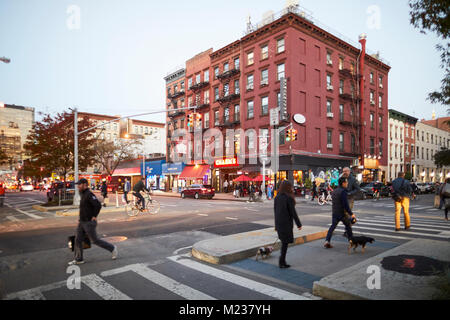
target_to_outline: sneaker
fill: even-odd
[[[116,260],[118,256],[118,251],[117,246],[114,246],[114,249],[112,253],[112,260]]]
[[[396,232],[400,232],[401,230],[402,229],[398,229],[396,228],[395,230]]]
[[[74,260],[68,263],[69,266],[76,265],[81,265],[85,263],[86,262],[82,260],[80,261]]]
[[[334,248],[331,244],[327,242],[327,244],[326,242],[324,246],[326,249],[330,249]]]

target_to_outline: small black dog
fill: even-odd
[[[357,247],[360,246],[362,247],[362,251],[363,255],[365,253],[365,249],[367,245],[367,243],[371,243],[375,242],[375,239],[368,237],[364,236],[360,236],[356,237],[354,236],[351,238],[349,238],[347,233],[345,233],[344,236],[345,237],[349,240],[349,245],[348,250],[350,255],[351,254],[351,250],[353,247],[353,251],[356,251]]]

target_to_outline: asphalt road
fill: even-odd
[[[80,268],[82,279],[81,290],[69,290],[66,285],[67,275],[67,262],[71,260],[72,254],[67,248],[67,237],[73,234],[77,217],[60,218],[51,213],[40,213],[31,208],[34,204],[45,201],[45,195],[39,192],[22,194],[8,194],[5,208],[0,208],[0,225],[10,225],[12,229],[0,233],[0,289],[3,293],[3,298],[16,299],[209,299],[249,299],[254,300],[277,299],[302,299],[311,298],[312,282],[337,271],[344,266],[362,260],[362,256],[349,257],[345,251],[336,250],[333,254],[333,262],[326,266],[320,266],[320,272],[314,272],[318,267],[314,259],[299,261],[302,266],[289,272],[289,278],[272,263],[256,264],[249,260],[227,266],[210,266],[196,261],[189,256],[189,248],[199,240],[265,228],[273,225],[273,206],[271,202],[254,204],[216,200],[200,200],[160,197],[161,212],[154,216],[141,216],[131,219],[122,213],[100,215],[98,234],[117,243],[119,250],[119,259],[113,262],[109,253],[98,248],[87,250],[84,255],[87,263]],[[393,229],[393,202],[389,199],[376,202],[369,200],[356,203],[355,210],[360,221],[355,228],[355,232],[376,237],[381,242],[372,253],[377,254],[414,238],[427,238],[445,241],[449,240],[450,225],[443,220],[443,213],[432,208],[433,196],[428,194],[412,204],[413,231],[396,233]],[[331,219],[329,206],[320,207],[315,203],[298,202],[297,208],[303,224],[321,226],[327,229]],[[310,244],[311,251],[322,258],[324,254],[320,241]]]

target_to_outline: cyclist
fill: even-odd
[[[141,179],[133,188],[133,196],[134,196],[138,199],[137,204],[139,205],[140,203],[142,207],[142,211],[146,210],[145,209],[145,200],[141,193],[143,191],[149,192],[145,185],[145,177],[141,177]]]

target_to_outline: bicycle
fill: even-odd
[[[373,194],[373,201],[379,201],[381,197],[380,195],[380,191],[379,190],[375,190]]]
[[[136,196],[133,202],[126,205],[126,211],[128,216],[133,217],[137,216],[141,213],[148,213],[154,215],[156,215],[160,210],[160,203],[156,200],[152,199],[149,193],[145,193],[144,197],[145,205],[145,211],[141,203],[137,203],[136,198]]]
[[[324,206],[326,204],[331,204],[332,202],[332,197],[330,193],[329,192],[326,197],[325,194],[327,193],[323,192],[322,192],[318,198],[318,203],[320,206]]]

